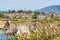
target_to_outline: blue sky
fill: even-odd
[[[24,9],[29,10],[34,10],[43,8],[48,6],[55,5],[60,5],[60,0],[0,0],[0,10],[10,10],[8,9],[14,10],[12,9],[19,10],[26,10]]]

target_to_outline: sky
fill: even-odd
[[[0,0],[0,10],[10,10],[8,9],[12,10],[14,9],[17,10],[35,10],[43,8],[48,6],[55,5],[60,5],[60,0]]]

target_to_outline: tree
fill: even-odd
[[[28,13],[32,13],[32,11],[30,10],[28,10]]]
[[[35,15],[33,15],[32,18],[35,19],[38,17]]]
[[[39,15],[41,13],[37,11],[36,12],[35,10],[34,15]]]
[[[8,13],[11,13],[11,10],[9,10]]]
[[[23,12],[23,10],[18,10],[17,13],[19,13]]]
[[[36,16],[40,14],[40,12],[36,11],[35,11],[33,17],[35,19],[38,17]]]
[[[17,11],[13,10],[12,9],[11,13],[15,13]]]

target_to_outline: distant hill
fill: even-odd
[[[46,13],[51,12],[55,12],[60,13],[60,5],[52,5],[54,6],[50,6],[37,10],[40,12],[44,12]]]

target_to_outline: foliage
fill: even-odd
[[[35,11],[33,17],[31,18],[36,19],[38,17],[36,16],[40,14],[40,12],[36,11]]]
[[[47,17],[44,19],[40,19],[39,21],[36,19],[38,14],[40,14],[38,12],[34,12],[34,19],[27,19],[21,18],[23,19],[16,19],[18,18],[11,19],[14,21],[11,21],[11,23],[16,25],[21,24],[25,24],[26,26],[27,27],[28,27],[30,34],[29,38],[30,36],[29,40],[60,40],[60,19],[59,21],[55,19],[58,19],[58,17],[54,17],[52,13],[51,15],[51,19],[50,17],[46,15]],[[27,33],[23,34],[24,33],[18,34],[14,32],[15,34],[16,35],[11,34],[13,35],[10,35],[11,39],[12,40],[15,38],[15,39],[20,40],[28,40],[27,36],[29,35]],[[35,25],[36,27],[35,31],[34,29],[34,24],[37,24]],[[29,25],[29,26],[26,25],[30,24]],[[49,18],[49,19],[48,20],[48,18]],[[19,29],[19,26],[18,27]]]

